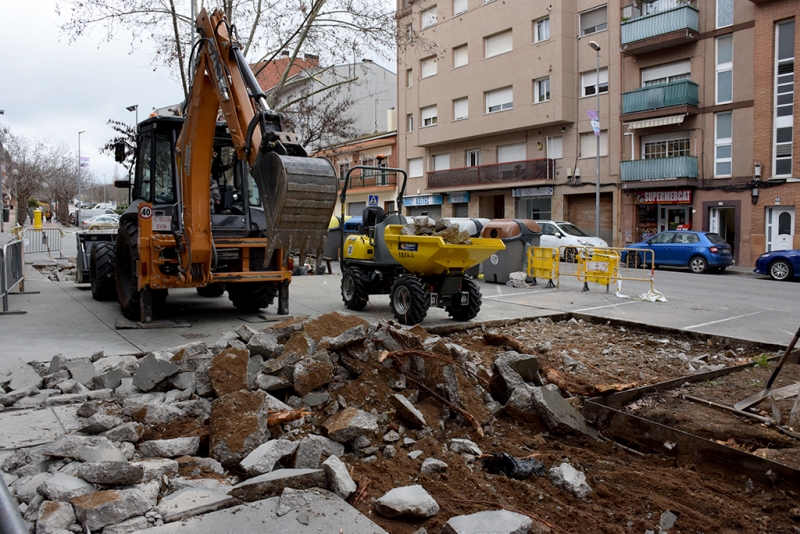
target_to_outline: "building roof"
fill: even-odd
[[[251,67],[262,90],[267,91],[276,86],[280,79],[284,71],[291,60],[289,56],[283,55],[271,61],[264,61],[251,65]],[[308,69],[315,69],[319,67],[319,59],[314,56],[307,55],[303,58],[297,57],[291,65],[289,69],[289,74],[287,78],[295,76],[303,72]]]

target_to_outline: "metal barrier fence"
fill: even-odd
[[[19,240],[8,242],[0,251],[0,294],[2,297],[2,314],[23,314],[27,312],[18,310],[9,310],[8,299],[9,293],[19,285],[19,293],[24,293],[24,259],[23,242]]]
[[[25,229],[23,240],[25,244],[25,253],[35,253],[46,252],[51,255],[53,251],[58,250],[59,254],[59,258],[64,258],[62,247],[62,238],[65,234],[61,228],[44,228],[40,229],[30,228]]]

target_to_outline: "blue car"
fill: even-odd
[[[754,272],[760,274],[768,274],[772,279],[780,281],[787,280],[793,277],[800,277],[800,250],[785,250],[773,251],[762,254],[757,260]]]
[[[722,273],[729,266],[733,264],[733,259],[731,248],[722,237],[715,233],[695,231],[664,231],[643,242],[626,245],[625,249],[648,249],[654,251],[654,266],[664,266],[687,267],[695,273],[702,273],[709,272]],[[623,250],[621,254],[621,261],[630,267],[635,267],[647,263],[651,263],[651,255],[642,250],[636,252]]]

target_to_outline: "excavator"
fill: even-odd
[[[115,185],[132,188],[130,206],[120,219],[120,227],[114,243],[99,242],[92,246],[89,261],[93,297],[99,300],[117,300],[125,317],[145,324],[153,320],[153,310],[163,303],[169,289],[194,287],[202,296],[219,297],[226,291],[235,308],[254,312],[278,301],[277,314],[288,314],[289,289],[292,273],[291,249],[321,253],[336,199],[337,184],[334,166],[326,159],[309,157],[296,134],[282,130],[281,115],[269,107],[264,94],[244,57],[234,28],[220,9],[208,14],[204,8],[195,20],[199,39],[193,51],[194,75],[190,93],[180,112],[154,115],[139,123],[133,179],[119,181]],[[117,162],[125,160],[126,144],[115,146]]]

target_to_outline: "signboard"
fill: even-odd
[[[692,190],[655,190],[653,191],[639,191],[635,193],[635,204],[692,204]]]
[[[441,205],[443,200],[442,195],[424,195],[426,196],[407,197],[403,199],[403,203],[405,207],[414,206]]]
[[[368,205],[371,206],[378,206],[378,195],[369,195],[368,198]]]
[[[554,189],[551,185],[550,187],[542,187],[520,188],[512,189],[512,197],[516,198],[525,197],[548,196],[552,196]]]
[[[586,109],[587,113],[590,119],[590,122],[593,129],[595,135],[599,137],[600,133],[599,112],[594,110],[590,110]]]
[[[458,203],[469,203],[469,192],[462,192],[460,193],[452,193],[448,195],[449,203],[453,204]]]

